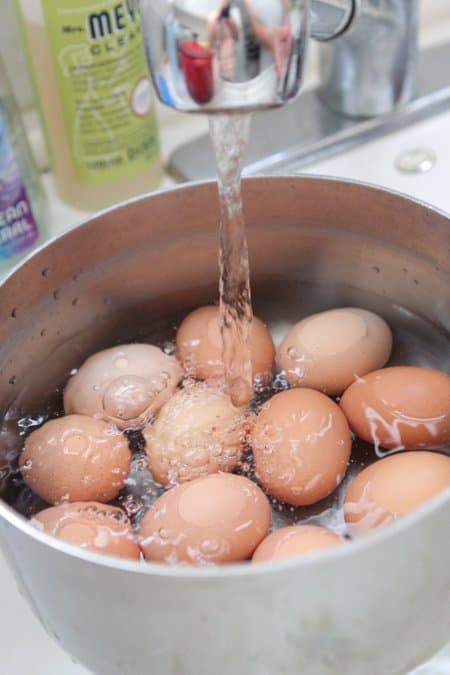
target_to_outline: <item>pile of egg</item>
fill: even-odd
[[[179,326],[176,337],[177,355],[168,355],[156,346],[145,344],[120,345],[92,355],[69,380],[64,391],[64,416],[48,421],[27,437],[18,463],[25,483],[50,506],[31,518],[34,526],[63,540],[95,552],[174,565],[210,565],[249,560],[256,562],[293,557],[346,543],[352,537],[369,532],[411,512],[450,486],[450,456],[440,451],[450,445],[450,376],[434,369],[408,366],[386,367],[392,348],[392,333],[383,318],[359,308],[339,308],[304,318],[289,331],[276,351],[270,334],[263,322],[255,317],[252,330],[252,364],[255,390],[270,386],[276,368],[287,386],[260,405],[234,408],[224,387],[218,307],[208,305],[189,314]],[[348,536],[301,521],[271,532],[271,501],[276,500],[296,508],[318,503],[334,492],[345,478],[355,437],[372,444],[379,459],[350,480],[343,503]],[[131,453],[126,432],[131,429],[141,431],[152,476],[165,489],[134,527],[125,512],[112,504],[129,480]],[[239,473],[244,457],[251,455],[254,481]]]

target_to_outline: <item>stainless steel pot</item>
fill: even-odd
[[[319,556],[267,566],[240,565],[209,569],[178,569],[119,561],[83,552],[36,531],[4,502],[0,506],[0,529],[3,548],[20,585],[46,629],[77,659],[100,675],[298,675],[393,675],[401,673],[432,654],[450,636],[450,495],[446,493],[416,513],[379,532]],[[21,445],[11,432],[18,417],[42,407],[73,366],[94,350],[135,334],[138,326],[147,328],[156,317],[212,300],[217,289],[217,197],[214,183],[179,188],[141,198],[103,213],[45,246],[14,271],[0,287],[1,408],[5,416],[0,447],[2,463],[9,462]],[[299,288],[298,305],[308,298],[301,288],[314,289],[320,305],[338,304],[359,293],[382,302],[391,301],[432,321],[444,341],[426,356],[444,369],[449,365],[448,334],[450,327],[450,221],[447,215],[401,196],[354,183],[315,178],[267,178],[246,180],[244,191],[256,305],[274,290]],[[2,495],[9,491],[5,478]]]

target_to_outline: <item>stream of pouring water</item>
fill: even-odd
[[[220,204],[220,313],[226,386],[234,405],[241,406],[249,402],[253,396],[250,340],[253,316],[252,312],[247,239],[242,206],[241,183],[242,166],[248,142],[251,119],[250,115],[239,115],[216,115],[210,117],[210,131],[216,159]]]

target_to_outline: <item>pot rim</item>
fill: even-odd
[[[162,188],[158,190],[140,195],[118,203],[94,213],[86,213],[86,216],[74,225],[69,226],[61,232],[48,239],[13,266],[0,280],[0,292],[11,277],[15,275],[30,259],[38,256],[41,252],[73,231],[87,227],[93,219],[100,218],[127,206],[172,192],[183,192],[191,188],[213,187],[218,185],[216,179],[211,178],[201,180],[182,183]],[[370,191],[388,194],[406,201],[414,203],[448,220],[450,225],[450,213],[428,202],[409,195],[400,191],[367,182],[345,178],[341,178],[319,174],[292,175],[288,174],[279,174],[271,176],[261,175],[242,178],[242,185],[264,181],[281,182],[288,180],[294,182],[320,182],[334,184],[348,184],[369,189]]]
[[[118,571],[178,579],[214,579],[251,576],[270,573],[275,574],[284,570],[328,564],[356,553],[380,546],[385,542],[431,517],[450,502],[450,487],[416,511],[372,532],[352,540],[348,544],[317,552],[313,552],[302,557],[270,562],[262,562],[255,565],[243,562],[224,565],[199,567],[189,566],[172,567],[143,560],[134,561],[87,551],[75,545],[67,543],[37,529],[23,516],[18,513],[0,498],[0,518],[11,526],[57,552],[88,563]],[[213,178],[168,187],[121,202],[92,215],[87,214],[77,225],[72,226],[48,240],[24,258],[16,265],[0,280],[0,294],[10,278],[17,274],[27,262],[73,231],[89,226],[91,221],[135,203],[170,192],[184,191],[190,188],[212,187],[217,184]],[[289,180],[295,182],[316,182],[353,184],[377,192],[386,193],[421,206],[447,219],[450,227],[450,214],[428,203],[398,191],[375,185],[366,182],[320,175],[309,174],[300,176],[284,175],[245,177],[243,183],[252,183],[266,180],[274,183]]]
[[[135,561],[88,551],[58,539],[36,528],[25,518],[0,499],[0,518],[26,535],[62,554],[72,557],[84,562],[122,572],[178,579],[213,579],[245,577],[263,574],[280,572],[284,570],[331,564],[336,560],[348,558],[357,553],[374,549],[388,542],[394,537],[430,518],[443,507],[450,503],[450,487],[419,509],[391,523],[386,527],[382,527],[351,540],[344,545],[306,554],[302,557],[276,561],[260,562],[255,565],[247,561],[223,565],[198,567],[192,566],[171,566],[144,560]]]

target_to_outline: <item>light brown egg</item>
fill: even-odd
[[[295,506],[312,504],[324,498],[336,489],[344,477],[350,457],[351,447],[350,431],[344,415],[333,401],[323,394],[310,389],[292,389],[278,394],[264,404],[256,420],[251,442],[254,456],[256,476],[272,496]]]
[[[384,366],[390,357],[392,346],[392,335],[389,327],[384,320],[374,313],[358,308],[341,308],[320,313],[306,318],[295,325],[284,339],[277,352],[277,363],[290,385],[313,388],[331,395],[339,395],[359,377]]]
[[[119,556],[123,558],[140,559],[140,549],[135,539],[129,519],[121,509],[96,502],[77,502],[48,508],[33,517],[30,522],[38,529],[66,542],[96,553]]]
[[[19,466],[23,477],[28,486],[43,499],[49,503],[87,501],[107,502],[115,498],[123,487],[129,472],[131,455],[125,436],[110,425],[103,421],[80,415],[71,415],[49,421],[28,436],[25,442],[24,449],[19,458]]]
[[[268,532],[271,514],[269,501],[259,487],[245,477],[225,473],[210,475],[171,489],[157,499],[141,521],[139,536],[142,551],[148,560],[174,565],[183,564],[200,566],[236,562],[248,559]]]
[[[358,437],[378,447],[389,449],[437,449],[450,445],[450,377],[445,373],[428,368],[412,367],[391,367],[371,373],[360,379],[348,388],[341,399],[340,406],[346,416],[352,430]]]
[[[392,455],[378,461],[366,468],[352,480],[347,490],[344,505],[345,519],[352,534],[360,534],[391,522],[416,510],[440,493],[450,488],[450,457],[439,453],[426,451],[411,451]]]
[[[187,374],[199,379],[224,378],[224,367],[222,357],[222,341],[219,320],[219,308],[215,306],[204,306],[192,312],[183,320],[178,329],[176,339],[179,355]],[[265,324],[255,316],[253,320],[251,342],[253,379],[257,385],[262,386],[269,384],[272,378],[274,366],[275,352],[272,338]]]
[[[282,528],[272,533],[265,539],[260,544],[253,555],[252,562],[262,562],[293,558],[299,557],[309,553],[334,547],[345,542],[344,538],[323,527],[312,525],[296,525]]]
[[[155,422],[144,429],[143,433],[146,443],[146,449],[154,479],[164,485],[182,483],[217,471],[232,471],[240,461],[245,443],[247,432],[252,416],[243,409],[235,408],[226,393],[216,386],[202,382],[198,382],[190,386],[180,390],[163,406]]]
[[[139,428],[148,422],[175,391],[183,375],[182,370],[176,358],[165,354],[160,348],[146,344],[130,344],[116,347],[99,352],[88,358],[74,376],[70,378],[64,391],[64,407],[66,414],[74,413],[87,415],[113,422],[119,429]]]

